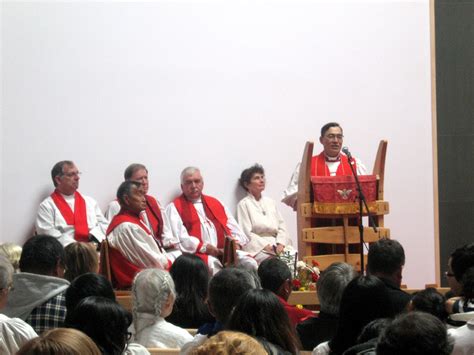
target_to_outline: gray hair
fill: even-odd
[[[148,174],[148,171],[146,167],[142,164],[138,163],[134,163],[132,164],[131,164],[125,169],[124,174],[124,179],[126,180],[130,180],[134,173],[139,170],[145,170]]]
[[[74,164],[74,162],[69,160],[62,160],[64,161],[57,162],[54,166],[51,171],[51,176],[53,183],[56,188],[57,184],[57,183],[55,179],[56,176],[62,176],[63,174],[63,168],[65,165],[69,166],[73,166]]]
[[[8,260],[9,259],[15,270],[15,273],[19,268],[19,262],[21,255],[22,251],[22,247],[13,243],[5,243],[1,245],[0,246],[0,255],[6,256]]]
[[[14,269],[10,261],[5,256],[1,255],[0,256],[0,290],[2,289],[6,289],[11,281],[14,271]]]
[[[132,285],[133,311],[134,319],[136,319],[138,313],[147,313],[155,316],[155,321],[160,317],[163,307],[171,294],[174,297],[176,297],[175,285],[171,276],[168,272],[160,269],[146,269],[136,275]]]
[[[184,180],[187,176],[192,174],[196,172],[200,172],[200,169],[196,167],[192,166],[189,166],[184,169],[183,170],[180,175],[180,180],[182,185],[184,182]]]
[[[332,264],[322,272],[321,276],[317,282],[317,292],[320,303],[320,310],[331,315],[338,315],[339,311],[340,303],[343,292],[348,283],[356,276],[356,274],[352,266],[346,263],[341,262],[337,262]]]

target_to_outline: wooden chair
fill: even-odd
[[[237,249],[235,240],[234,239],[229,237],[225,237],[225,241],[223,254],[222,263],[224,267],[226,267],[235,266],[237,262],[237,254],[236,249]]]
[[[109,253],[109,246],[107,238],[105,238],[105,240],[101,243],[100,248],[100,274],[101,274],[105,277],[112,283],[112,277],[110,264]]]
[[[349,253],[349,245],[359,243],[359,227],[350,225],[350,219],[358,216],[359,207],[357,203],[332,204],[315,202],[313,196],[313,187],[311,183],[311,164],[314,142],[307,142],[303,154],[298,182],[297,209],[298,251],[301,258],[309,264],[314,260],[318,262],[322,271],[334,262],[346,262],[354,266],[355,270],[360,270],[360,255]],[[369,203],[369,210],[374,218],[378,231],[376,232],[370,227],[364,227],[364,241],[367,243],[376,242],[380,237],[390,237],[390,230],[384,227],[384,215],[389,213],[389,202],[383,201],[385,164],[387,141],[381,140],[379,145],[373,169],[373,175],[377,175],[377,194],[376,201]],[[312,255],[312,243],[344,245],[344,254]],[[332,218],[342,221],[341,225],[317,227],[315,221],[323,218],[328,219]],[[364,215],[368,214],[364,207]],[[365,265],[367,260],[365,255]]]
[[[178,354],[180,353],[180,349],[162,348],[147,348],[147,349],[151,355],[173,355]]]

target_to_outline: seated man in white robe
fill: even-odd
[[[166,252],[155,240],[149,229],[140,218],[140,214],[146,207],[146,200],[140,183],[133,181],[125,181],[119,187],[117,193],[117,198],[121,207],[120,211],[112,220],[107,231],[107,239],[109,246],[109,255],[111,270],[114,286],[117,288],[128,288],[131,286],[134,276],[140,271],[147,268],[153,268],[168,269],[171,265]]]
[[[37,234],[43,234],[55,237],[65,246],[73,242],[88,242],[90,241],[101,242],[104,238],[108,223],[101,211],[96,201],[90,197],[82,195],[77,191],[79,186],[80,173],[75,165],[72,161],[61,161],[56,163],[51,172],[52,179],[56,190],[42,202],[39,207],[35,224]]]
[[[168,258],[174,261],[181,253],[178,246],[179,241],[174,238],[170,228],[168,219],[159,201],[152,196],[148,195],[149,185],[148,169],[142,164],[135,163],[128,166],[124,172],[124,180],[136,181],[140,183],[146,199],[146,208],[140,214],[140,218],[146,225],[157,241],[167,252]],[[111,221],[114,216],[120,212],[120,205],[117,199],[109,203],[108,208],[105,214],[108,220]]]
[[[237,247],[237,261],[245,268],[257,270],[257,263],[249,254],[240,250],[250,241],[243,232],[235,219],[224,205],[215,198],[202,194],[204,183],[199,169],[194,167],[187,167],[181,174],[181,187],[183,194],[166,207],[166,212],[169,218],[173,234],[179,238],[181,251],[198,255],[205,261],[213,274],[220,270],[223,266],[219,258],[222,258],[225,238],[229,237],[235,240]]]

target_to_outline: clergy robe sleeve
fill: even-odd
[[[298,187],[298,182],[300,170],[300,167],[301,163],[298,163],[290,179],[290,181],[287,187],[283,192],[283,195],[281,201],[282,202],[292,208],[296,211],[296,207]]]
[[[357,175],[367,175],[367,171],[366,167],[359,158],[355,158],[357,169]]]
[[[109,222],[113,219],[113,217],[119,213],[120,209],[120,205],[117,200],[115,200],[110,202],[105,213],[105,216]]]
[[[163,208],[159,205],[163,222],[162,242],[164,247],[167,248],[173,245],[174,245],[179,248],[179,246],[180,240],[176,237],[171,228],[171,226],[169,218],[164,208]]]
[[[52,200],[50,201],[46,200],[41,203],[38,210],[37,217],[35,222],[35,226],[37,234],[44,234],[58,238],[62,236],[62,232],[55,227],[55,214],[60,212],[54,208]]]
[[[250,215],[246,205],[242,200],[237,207],[237,218],[242,230],[248,237],[250,241],[245,247],[244,250],[252,254],[256,254],[264,249],[265,246],[269,244],[268,241],[262,238],[257,234],[252,232],[252,223]]]
[[[197,237],[189,235],[187,230],[183,223],[181,218],[173,202],[166,207],[166,214],[168,218],[171,231],[175,240],[179,240],[179,247],[182,252],[191,253],[197,253],[197,248],[200,243],[200,241]]]
[[[236,220],[227,208],[223,205],[227,218],[227,226],[231,232],[231,233],[234,238],[242,247],[246,246],[249,242],[250,240],[247,236],[242,230]]]
[[[99,242],[103,241],[105,239],[105,235],[109,222],[104,216],[99,206],[95,200],[90,199],[91,202],[87,201],[88,205],[90,202],[91,209],[92,209],[90,213],[93,213],[95,217],[95,225],[89,225],[89,233],[95,237]],[[87,208],[87,213],[89,213],[89,208]],[[89,224],[89,217],[88,222]]]
[[[286,224],[280,212],[276,207],[276,205],[274,205],[275,211],[275,216],[278,220],[278,230],[276,238],[276,243],[278,243],[287,246],[291,246],[291,240],[287,229]]]

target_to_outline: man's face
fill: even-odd
[[[182,191],[186,198],[191,201],[197,201],[201,196],[204,184],[202,177],[199,171],[195,171],[195,172],[186,176],[185,177],[181,186]]]
[[[65,195],[72,195],[77,190],[79,186],[80,174],[76,166],[74,165],[70,165],[64,164],[62,171],[62,175],[55,176],[55,180],[57,184],[56,189],[61,193]]]
[[[142,189],[136,186],[132,186],[131,190],[129,195],[125,195],[124,197],[124,201],[127,208],[133,212],[137,214],[146,209],[146,202],[145,195]]]
[[[458,282],[454,276],[454,274],[451,265],[451,258],[449,258],[447,271],[445,275],[449,286],[455,295],[458,296],[462,294],[462,285]]]
[[[325,133],[323,137],[320,137],[320,143],[323,145],[325,154],[330,157],[334,157],[338,156],[341,150],[343,142],[343,135],[341,127],[330,127]]]
[[[145,194],[149,193],[148,192],[149,187],[148,178],[148,172],[144,169],[140,169],[136,171],[135,171],[129,180],[134,181],[141,183],[141,187]]]

